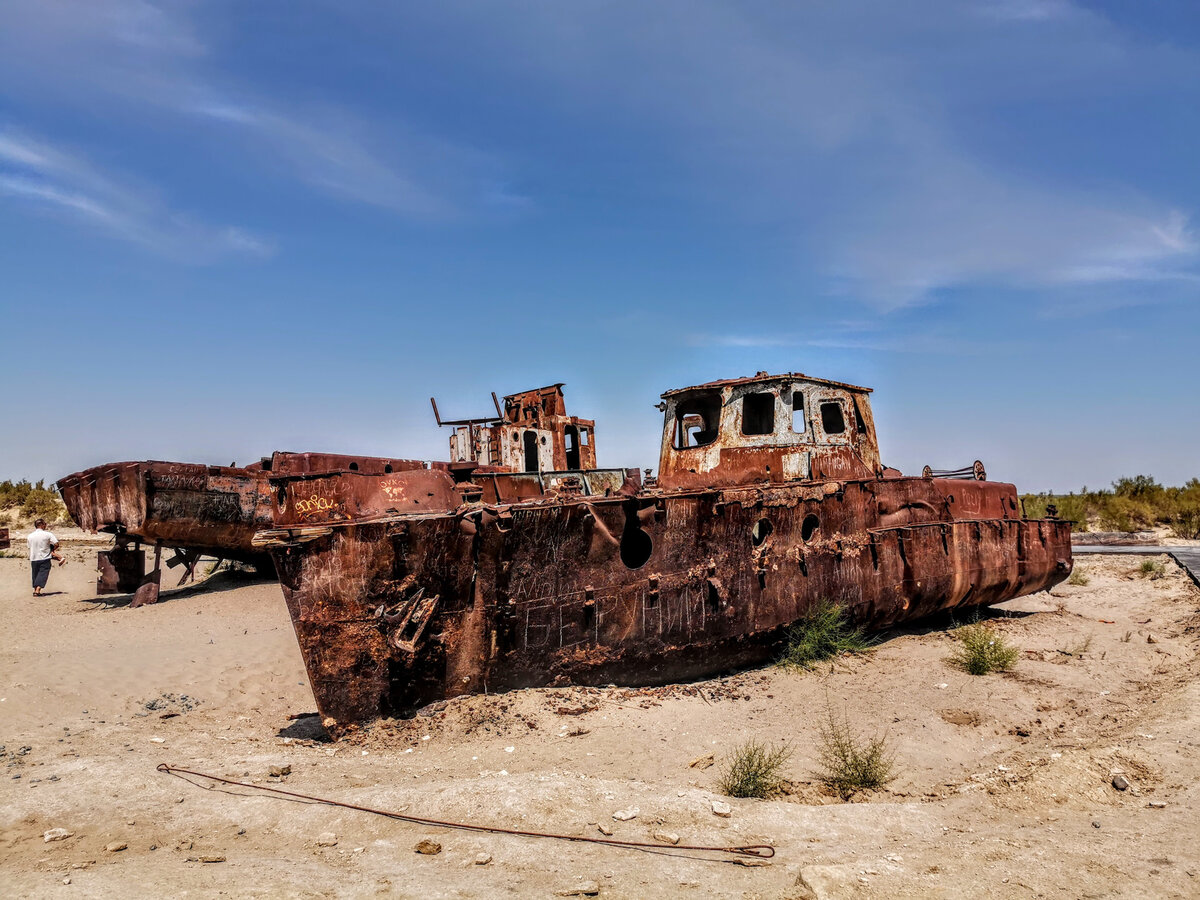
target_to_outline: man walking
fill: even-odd
[[[60,566],[65,563],[65,559],[57,553],[58,539],[46,529],[46,521],[40,518],[35,521],[35,530],[28,535],[29,557],[31,563],[33,592],[34,596],[41,596],[48,579],[52,560],[57,560]]]

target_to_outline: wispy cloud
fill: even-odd
[[[234,226],[209,226],[167,206],[151,191],[133,186],[99,170],[83,158],[26,134],[9,129],[0,130],[0,197],[45,213],[62,215],[115,238],[139,244],[169,256],[198,263],[229,254],[263,257],[273,253],[271,241]]]
[[[410,124],[392,114],[374,118],[333,103],[304,105],[261,94],[253,85],[235,84],[212,63],[201,29],[192,22],[190,4],[156,4],[137,0],[17,0],[0,7],[0,94],[7,70],[11,83],[28,83],[66,102],[87,102],[94,98],[107,106],[123,106],[142,115],[179,117],[200,129],[229,129],[226,153],[241,152],[245,161],[273,177],[288,177],[339,200],[384,208],[414,221],[435,223],[476,215],[492,209],[519,210],[528,201],[508,189],[498,203],[496,190],[506,179],[493,157]]]
[[[1078,187],[1074,171],[1032,174],[986,154],[962,132],[986,101],[1008,110],[1053,99],[1071,103],[1174,88],[1200,77],[1196,62],[1169,47],[1143,45],[1092,11],[1064,0],[1009,0],[998,2],[852,0],[799,10],[792,4],[735,5],[715,0],[663,1],[653,5],[573,5],[531,2],[519,20],[499,12],[481,17],[477,4],[455,4],[462,27],[485,30],[490,44],[538,75],[534,87],[604,123],[654,129],[683,161],[691,194],[755,223],[793,223],[803,266],[820,269],[843,293],[884,311],[932,302],[944,288],[982,286],[1054,288],[1093,279],[1182,279],[1197,263],[1198,249],[1186,225],[1190,212],[1172,199],[1141,195],[1132,184]]]

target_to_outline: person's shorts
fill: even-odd
[[[32,577],[32,584],[34,588],[43,588],[46,586],[52,563],[52,559],[48,558],[43,560],[31,561]]]

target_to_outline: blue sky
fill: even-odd
[[[446,416],[486,413],[489,395],[565,380],[572,412],[598,420],[601,465],[656,465],[661,391],[759,370],[803,372],[873,386],[883,458],[906,471],[986,461],[991,476],[1031,490],[1096,486],[1139,471],[1173,484],[1200,474],[1198,154],[1200,131],[1200,12],[1192,2],[1092,4],[1037,0],[804,3],[642,2],[150,2],[146,0],[6,0],[0,4],[0,309],[8,376],[0,401],[0,477],[52,478],[105,460],[151,458],[244,463],[279,448],[444,458],[446,445],[427,408],[433,393]]]

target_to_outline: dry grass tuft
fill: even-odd
[[[838,719],[831,707],[827,712],[827,720],[820,732],[818,768],[813,774],[823,786],[844,800],[848,800],[860,791],[880,789],[896,777],[895,759],[886,735],[878,735],[865,740],[856,735],[845,718]]]
[[[743,798],[767,798],[779,793],[785,783],[780,771],[792,755],[790,748],[785,745],[773,748],[753,740],[751,740],[735,748],[727,760],[718,782],[719,789],[728,796]]]
[[[1019,656],[1019,650],[1007,644],[1003,636],[986,625],[976,624],[962,627],[953,633],[959,644],[948,660],[950,664],[973,675],[984,675],[994,672],[1008,671],[1014,666]]]

